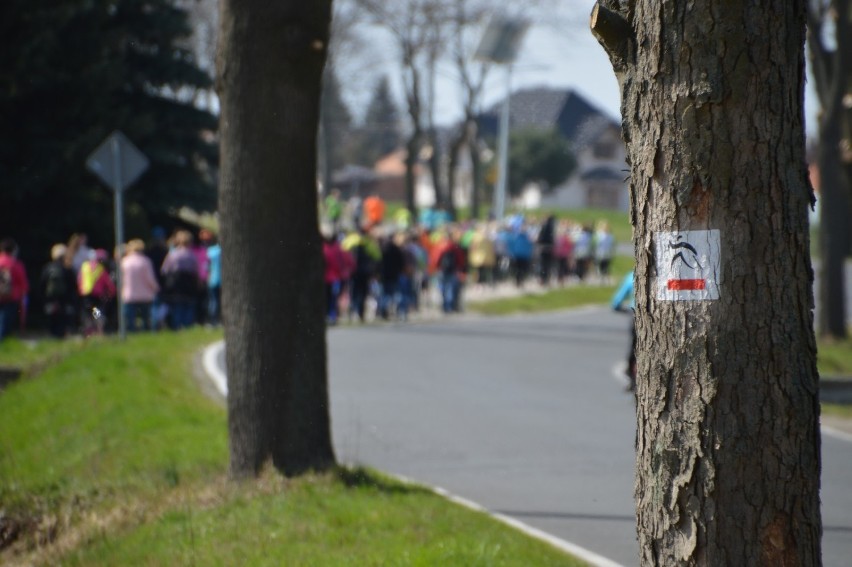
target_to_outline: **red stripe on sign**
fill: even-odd
[[[704,290],[706,286],[706,279],[672,279],[667,282],[668,290],[682,291],[683,290]]]

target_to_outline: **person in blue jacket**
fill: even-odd
[[[629,381],[627,388],[628,391],[635,391],[636,379],[636,335],[634,314],[635,308],[634,281],[634,271],[630,271],[625,277],[612,299],[611,306],[615,311],[629,313],[631,316],[631,342],[627,362],[627,367],[625,371]]]
[[[521,288],[530,270],[532,255],[533,255],[534,245],[527,232],[522,227],[513,229],[508,238],[507,243],[508,253],[512,261],[517,288]]]

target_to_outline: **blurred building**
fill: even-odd
[[[606,114],[572,89],[533,88],[520,90],[512,94],[510,100],[510,129],[515,130],[555,130],[570,143],[577,161],[577,168],[565,182],[545,192],[533,184],[525,190],[521,200],[527,207],[596,208],[627,210],[629,205],[626,157],[626,148],[621,139],[619,121]],[[479,128],[482,136],[497,138],[501,101],[479,117]]]

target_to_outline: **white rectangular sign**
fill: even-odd
[[[657,283],[657,299],[670,301],[719,300],[719,285],[721,281],[720,250],[720,230],[706,230],[670,232],[655,232],[655,243]]]

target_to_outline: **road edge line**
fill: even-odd
[[[473,501],[456,495],[440,487],[427,485],[404,476],[384,472],[404,483],[421,486],[448,500],[471,510],[483,513],[506,525],[523,533],[528,536],[546,543],[562,551],[573,555],[589,563],[595,567],[625,567],[578,545],[567,541],[504,514],[493,512]],[[224,348],[225,340],[220,340],[206,347],[203,352],[202,363],[206,374],[223,396],[227,397],[227,381],[226,376],[218,367],[216,361],[219,351]]]
[[[826,425],[820,425],[821,432],[825,434],[836,439],[847,442],[852,443],[852,434],[847,433],[845,432]]]
[[[216,362],[219,351],[223,350],[226,342],[222,339],[205,347],[202,357],[202,363],[205,372],[220,393],[227,398],[227,378],[224,372],[220,370]]]
[[[583,547],[563,539],[504,514],[492,511],[473,501],[457,495],[441,487],[428,485],[402,475],[392,474],[391,476],[404,483],[424,487],[441,497],[451,502],[471,510],[485,514],[498,521],[528,536],[548,544],[566,553],[573,555],[595,567],[625,567],[620,564]]]

